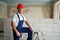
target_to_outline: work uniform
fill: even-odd
[[[28,37],[27,40],[32,40],[32,31],[27,27],[22,27],[24,22],[25,20],[26,22],[26,19],[24,15],[19,15],[21,14],[17,13],[12,17],[12,21],[16,23],[16,30],[17,28],[18,32],[23,33],[28,33]],[[17,36],[14,30],[13,29],[13,34],[14,40],[19,40],[20,37]]]

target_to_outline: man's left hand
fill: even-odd
[[[30,27],[29,28],[32,32],[32,27]]]

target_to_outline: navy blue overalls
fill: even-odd
[[[16,27],[19,32],[22,33],[28,33],[28,37],[27,40],[32,40],[32,31],[27,27],[22,27],[24,20],[20,20],[20,18],[18,14],[19,13],[16,13],[19,19],[19,22],[17,27]],[[13,34],[14,40],[19,40],[20,37],[17,36],[14,30],[13,29]],[[24,19],[23,15],[22,18]]]

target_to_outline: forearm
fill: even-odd
[[[25,22],[28,26],[31,31],[32,31],[32,27],[30,25],[28,21],[25,21]]]
[[[29,28],[30,27],[31,27],[28,21],[25,21],[25,22]]]
[[[11,21],[11,25],[13,30],[17,33],[18,31],[16,28],[16,27],[13,21]]]

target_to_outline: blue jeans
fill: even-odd
[[[29,28],[25,27],[22,27],[20,31],[18,32],[23,33],[28,33],[28,36],[27,40],[32,40],[32,32]],[[13,32],[14,40],[19,40],[20,36],[19,38],[13,30]]]

